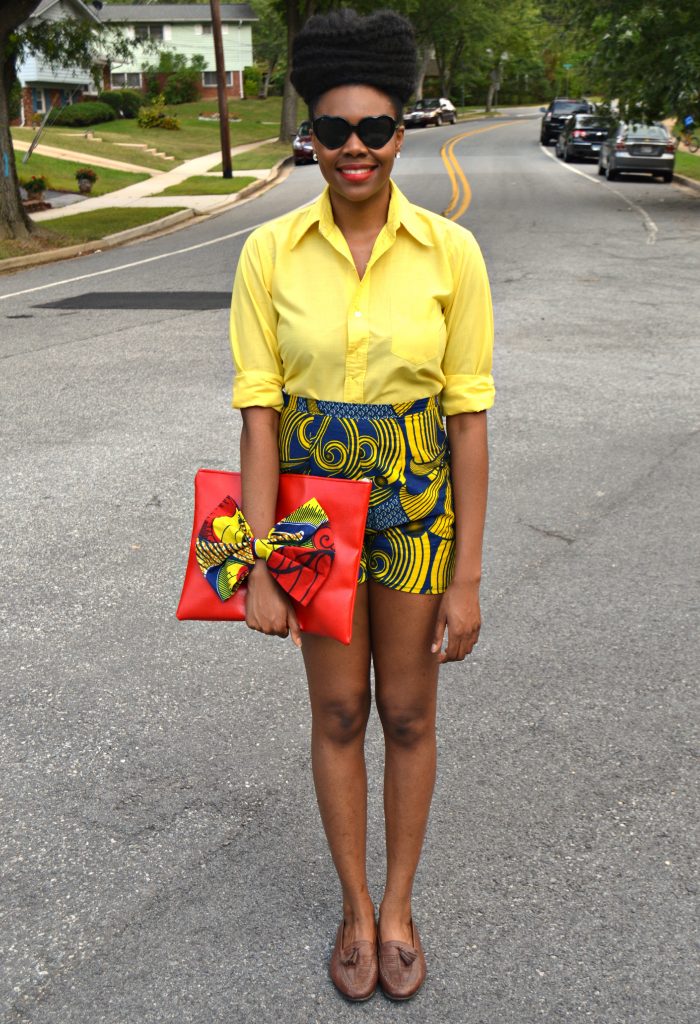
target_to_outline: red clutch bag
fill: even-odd
[[[295,525],[294,513],[309,502],[318,504],[327,517],[323,534],[323,544],[332,550],[332,556],[323,558],[323,582],[318,582],[311,598],[304,594],[300,601],[294,600],[295,592],[291,594],[300,627],[304,631],[334,638],[345,644],[350,643],[358,573],[371,487],[371,482],[293,474],[280,474],[276,516],[288,528]],[[184,585],[176,614],[180,620],[245,620],[245,582],[229,597],[223,600],[219,593],[226,590],[226,583],[219,586],[219,591],[200,566],[206,555],[211,524],[222,523],[215,515],[226,516],[225,523],[232,523],[231,512],[241,500],[240,473],[201,469],[195,475],[195,498],[194,521]],[[328,551],[313,549],[310,555],[328,555]],[[277,557],[286,566],[291,563]]]

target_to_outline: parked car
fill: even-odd
[[[544,116],[541,122],[540,141],[542,145],[548,145],[552,140],[556,140],[566,121],[572,115],[578,113],[595,113],[595,108],[593,104],[584,99],[554,98],[547,108],[540,108]]]
[[[675,159],[675,140],[662,124],[644,125],[646,124],[620,122],[611,132],[601,147],[598,169],[600,175],[604,174],[608,180],[616,180],[621,173],[648,173],[662,177],[665,182],[671,182],[673,178]]]
[[[311,125],[311,121],[306,120],[301,122],[298,130],[292,141],[293,156],[295,165],[306,164],[316,162],[316,157],[312,146]]]
[[[590,158],[598,160],[602,144],[614,125],[609,118],[591,114],[573,114],[566,121],[557,139],[556,146],[556,155],[568,162],[574,160]]]
[[[439,126],[445,123],[455,124],[457,117],[457,110],[448,98],[430,98],[418,100],[404,115],[404,125],[409,128],[418,126],[425,127],[430,124]]]

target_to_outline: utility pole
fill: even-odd
[[[219,113],[223,179],[232,179],[231,147],[226,92],[226,74],[222,35],[221,22],[220,0],[210,0],[212,20],[212,29],[217,77],[217,89]]]

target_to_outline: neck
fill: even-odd
[[[378,234],[387,221],[391,194],[391,184],[387,182],[386,187],[376,194],[361,202],[354,202],[330,189],[330,199],[335,222],[344,236],[353,235]]]

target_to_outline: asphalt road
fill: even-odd
[[[362,1020],[470,1024],[693,1024],[697,1021],[696,788],[698,565],[697,523],[700,194],[641,178],[608,185],[588,166],[564,167],[539,147],[537,121],[520,120],[464,139],[455,150],[473,192],[464,220],[482,243],[491,273],[497,321],[497,403],[490,417],[492,468],[482,640],[468,663],[446,667],[441,682],[438,786],[414,904],[430,966],[428,983],[413,1003],[348,1005],[335,993],[324,967],[339,916],[339,895],[314,804],[308,753],[309,720],[301,659],[290,643],[263,638],[238,627],[174,620],[190,526],[192,477],[198,466],[237,467],[238,418],[231,410],[226,304],[238,253],[249,227],[312,198],[321,187],[317,167],[300,168],[267,195],[201,225],[137,245],[0,278],[4,556],[2,637],[0,1018],[4,1024],[297,1024]],[[413,201],[442,211],[452,195],[437,144],[478,124],[410,133],[395,178]],[[369,871],[377,899],[383,876],[380,735],[374,718],[368,743],[371,780]]]

